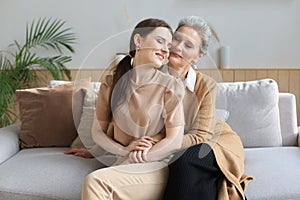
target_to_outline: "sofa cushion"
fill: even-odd
[[[61,85],[51,88],[46,87],[40,88],[35,88],[19,90],[16,91],[16,96],[20,106],[21,127],[20,134],[20,144],[22,148],[37,147],[60,146],[70,146],[77,135],[77,132],[75,126],[77,117],[81,115],[83,97],[79,92],[77,88],[90,88],[90,80],[83,80],[79,83],[72,83]],[[74,110],[72,112],[72,102]],[[73,95],[73,101],[71,100]]]
[[[84,146],[85,148],[90,149],[95,145],[95,143],[92,138],[91,131],[95,113],[96,106],[96,102],[98,98],[98,95],[99,89],[80,89],[84,96],[84,99],[82,108],[82,112],[79,125],[77,130],[78,132],[78,136],[73,142],[71,146],[73,148],[79,148]]]
[[[56,80],[52,80],[47,83],[47,85],[50,89],[51,88],[65,84],[73,84],[73,92],[74,90],[72,97],[72,108],[74,121],[76,129],[78,128],[82,111],[83,97],[84,99],[82,92],[80,92],[81,88],[92,88],[96,86],[89,81],[91,81],[91,77],[90,77],[86,79],[81,79],[76,81],[72,81]],[[88,83],[86,81],[90,82],[90,85],[88,85]]]
[[[280,126],[280,122],[278,102],[279,96],[277,83],[271,79],[265,79],[261,80],[244,82],[224,83],[219,83],[218,87],[216,103],[216,107],[225,109],[229,112],[229,116],[227,122],[232,128],[240,136],[244,146],[247,147],[262,147],[281,146],[282,142]]]
[[[300,147],[273,147],[271,148],[245,148],[245,173],[250,175],[254,177],[254,179],[248,186],[246,190],[246,197],[250,200],[279,200],[288,199],[292,200],[300,199],[300,186],[299,182],[300,178],[299,168],[300,164]]]
[[[81,200],[81,192],[83,181],[86,175],[95,170],[105,166],[95,159],[88,159],[79,157],[72,155],[67,155],[63,153],[68,149],[66,148],[37,148],[23,149],[9,160],[0,165],[0,197],[5,196],[10,197],[10,199],[18,194],[18,196],[23,196],[19,199],[58,199]]]

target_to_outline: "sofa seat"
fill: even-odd
[[[32,148],[30,149],[24,149],[20,151],[15,155],[0,165],[0,199],[31,200],[68,199],[77,200],[75,199],[80,199],[81,193],[81,189],[84,178],[87,174],[104,166],[97,159],[86,159],[70,155],[65,155],[64,152],[68,148]],[[39,180],[41,179],[48,179],[46,180]]]
[[[252,175],[254,179],[253,183],[249,185],[246,191],[246,195],[249,200],[299,200],[300,194],[300,186],[299,182],[300,178],[300,147],[290,146],[292,147],[277,147],[255,148],[245,148],[245,155],[246,156],[245,163],[245,172]]]

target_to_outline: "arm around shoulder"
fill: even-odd
[[[216,121],[217,123],[216,114],[215,103],[216,99],[217,87],[216,81],[204,74],[197,72],[196,77],[196,81],[194,89],[194,93],[190,93],[186,94],[186,98],[193,98],[196,103],[188,101],[183,105],[186,110],[193,110],[196,112],[188,112],[186,117],[191,120],[186,120],[187,124],[186,129],[186,133],[183,138],[182,149],[184,149],[194,145],[200,144],[214,137],[215,131]]]

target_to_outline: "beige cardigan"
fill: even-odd
[[[188,132],[184,135],[182,148],[185,148],[202,143],[207,143],[212,147],[218,164],[226,179],[223,180],[219,192],[219,200],[234,200],[245,199],[244,192],[248,183],[252,180],[252,177],[244,174],[244,159],[245,159],[243,146],[239,136],[232,130],[228,124],[216,119],[215,112],[216,82],[211,78],[197,71],[196,72],[196,81],[194,91],[194,93],[186,89],[186,93],[183,101],[185,114],[185,130]]]

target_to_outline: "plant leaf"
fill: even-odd
[[[25,27],[27,28],[25,29],[29,31],[26,33],[26,40],[27,48],[29,49],[33,47],[40,46],[42,47],[51,49],[60,53],[62,53],[63,49],[67,49],[69,51],[73,53],[74,51],[72,44],[74,44],[76,39],[74,33],[70,32],[72,28],[63,28],[65,22],[61,20],[57,19],[53,21],[50,19],[46,21],[45,17],[44,19],[40,19],[37,23],[33,22],[31,25],[31,28]]]

